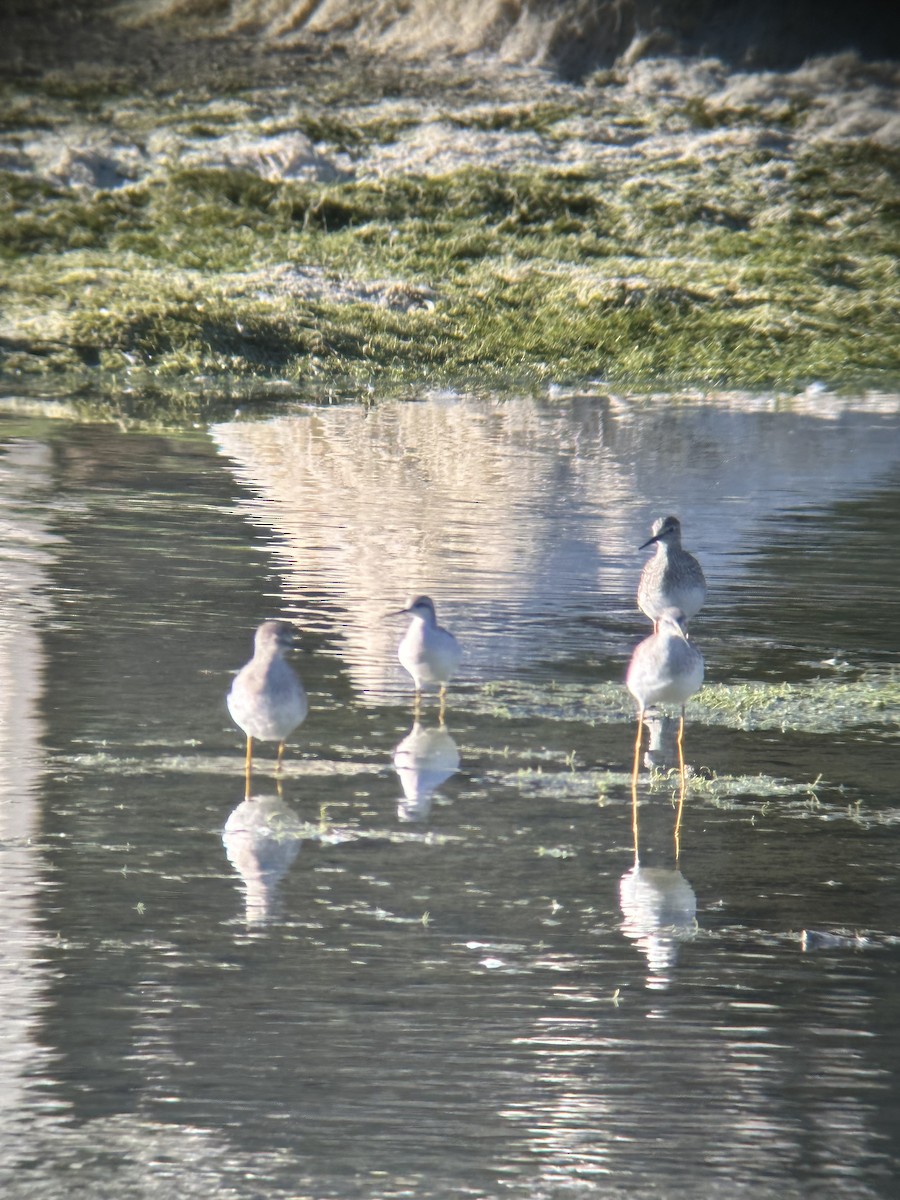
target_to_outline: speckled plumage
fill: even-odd
[[[643,549],[655,544],[656,552],[647,562],[642,570],[637,593],[638,606],[654,623],[665,609],[675,608],[683,613],[686,621],[692,619],[701,608],[705,600],[707,591],[705,577],[697,559],[681,547],[681,524],[676,516],[668,516],[654,522],[651,538],[639,548]]]

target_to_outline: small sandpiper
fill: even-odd
[[[643,640],[634,649],[626,676],[626,686],[638,703],[638,724],[632,781],[637,782],[644,715],[649,707],[658,704],[678,704],[682,710],[678,736],[679,762],[682,786],[684,782],[683,736],[686,701],[701,688],[704,676],[704,663],[702,655],[686,636],[684,614],[676,608],[666,608],[656,620],[654,633]]]
[[[705,577],[697,559],[681,547],[681,524],[676,516],[667,516],[654,522],[651,538],[639,548],[644,549],[655,544],[657,552],[646,563],[642,571],[637,594],[638,606],[652,621],[656,621],[665,609],[678,608],[688,622],[703,606],[707,591]]]
[[[289,622],[268,619],[258,627],[255,634],[253,658],[236,674],[227,698],[227,706],[234,721],[244,732],[247,738],[245,768],[246,794],[250,796],[253,739],[278,742],[276,768],[280,770],[286,738],[307,718],[308,702],[303,685],[285,659],[285,654],[294,644],[295,631]]]
[[[401,664],[412,677],[415,685],[417,708],[423,690],[435,687],[439,689],[442,715],[447,685],[457,670],[462,656],[462,651],[454,635],[437,623],[434,603],[428,595],[420,595],[413,598],[397,615],[406,614],[413,618],[398,647],[398,657]]]

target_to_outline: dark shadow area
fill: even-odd
[[[645,0],[547,0],[527,6],[527,13],[486,22],[483,51],[490,56],[504,34],[514,33],[522,16],[547,25],[540,62],[573,81],[595,70],[654,56],[716,56],[732,67],[751,69],[791,69],[813,56],[855,51],[864,60],[894,60],[900,57],[900,9],[881,0],[863,0],[855,4],[809,0],[690,0],[650,3]],[[0,11],[0,78],[34,80],[74,67],[96,71],[107,93],[118,78],[123,89],[139,85],[160,88],[199,83],[214,84],[222,72],[250,78],[258,85],[295,80],[309,61],[367,54],[354,28],[336,26],[333,34],[310,33],[304,42],[302,21],[294,22],[289,48],[262,30],[217,37],[230,6],[189,0],[178,8],[186,16],[182,22],[151,17],[140,29],[123,25],[108,0],[87,0],[75,7],[63,0],[10,0]],[[451,45],[447,54],[416,63],[445,70],[453,57]],[[393,53],[394,62],[417,60],[413,49]],[[397,21],[414,22],[414,16],[398,7]],[[404,44],[414,47],[415,25],[411,24]],[[505,42],[503,59],[516,59]],[[422,0],[423,20],[430,9]]]

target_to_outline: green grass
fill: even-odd
[[[390,389],[435,384],[525,385],[598,379],[633,388],[698,386],[797,389],[816,379],[844,387],[894,384],[899,376],[900,153],[862,145],[806,153],[778,186],[762,186],[758,154],[730,166],[684,163],[612,179],[598,170],[514,172],[470,167],[439,178],[404,176],[326,184],[271,183],[237,170],[184,170],[95,196],[7,174],[0,175],[0,282],[5,316],[0,332],[0,369],[7,383],[52,382],[113,394],[127,378],[172,394],[214,377],[224,390],[285,380],[299,387],[374,384]],[[277,283],[285,264],[319,272],[322,281],[394,282],[434,293],[430,307],[391,308],[348,293],[302,295]],[[523,120],[521,113],[503,110],[496,119]],[[545,123],[557,117],[551,109],[532,114]]]

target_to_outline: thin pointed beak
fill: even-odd
[[[640,550],[644,549],[655,543],[659,542],[659,536],[657,535],[649,539],[639,547]]]

